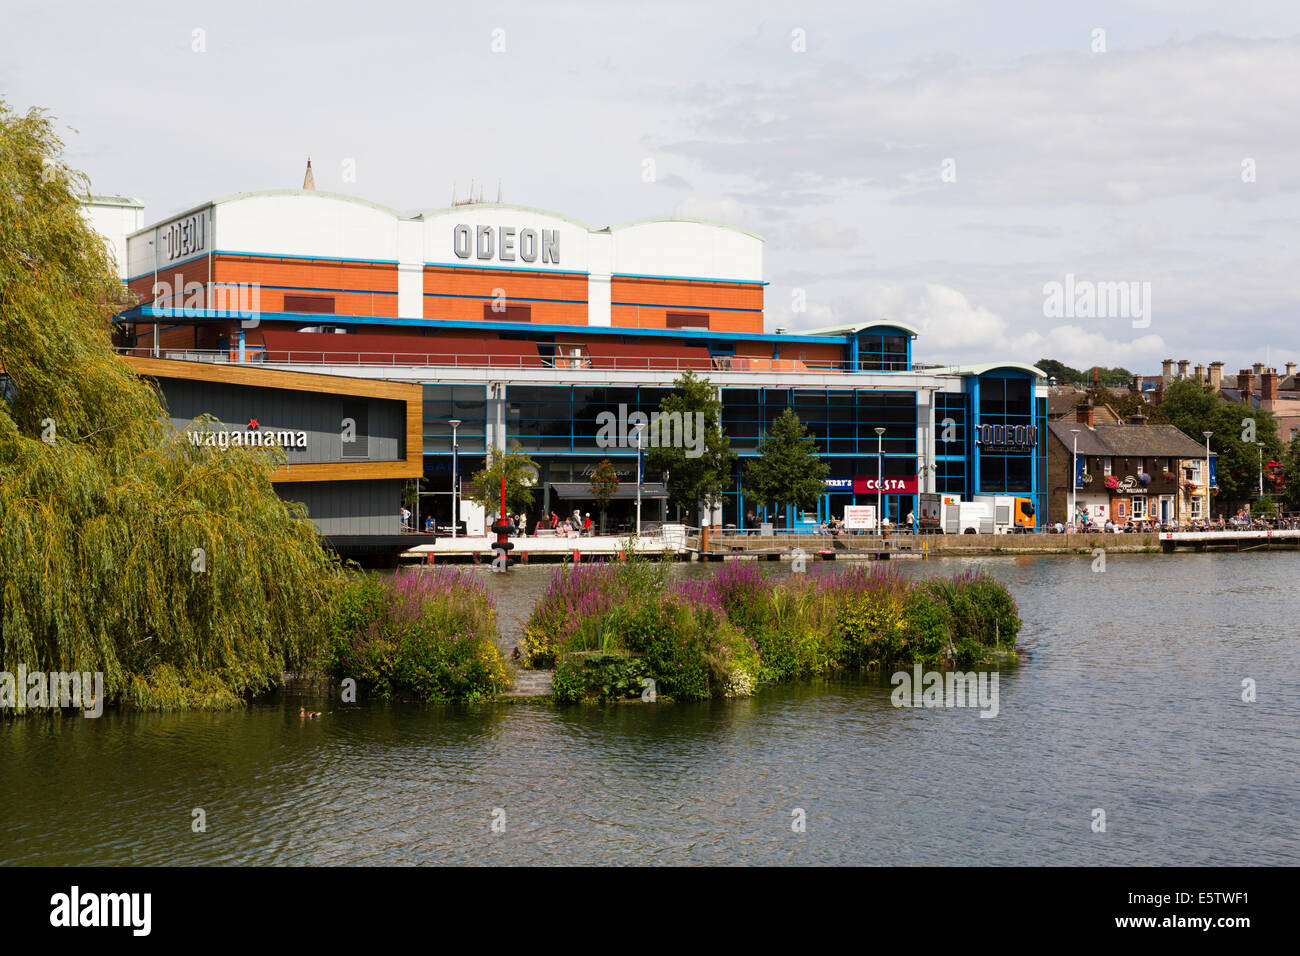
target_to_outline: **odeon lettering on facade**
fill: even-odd
[[[598,441],[602,415],[655,411],[685,369],[709,379],[722,400],[724,428],[741,459],[720,509],[682,521],[740,526],[751,519],[809,529],[855,505],[883,504],[891,521],[902,522],[924,493],[1025,496],[1046,513],[1046,381],[1038,368],[1014,362],[934,366],[914,362],[919,330],[901,321],[872,317],[793,333],[767,326],[762,238],[733,226],[668,217],[599,227],[529,206],[478,202],[406,214],[353,197],[306,188],[242,193],[200,204],[177,217],[146,226],[138,203],[91,199],[86,211],[117,250],[123,280],[145,301],[120,317],[120,345],[184,407],[171,410],[177,426],[205,412],[227,422],[273,406],[275,428],[309,433],[311,467],[291,464],[282,491],[304,502],[323,530],[384,534],[399,531],[403,480],[422,474],[428,481],[419,509],[445,528],[452,516],[453,431],[460,479],[481,466],[488,449],[519,445],[539,464],[534,514],[594,510],[589,485],[596,462],[609,457],[623,482],[609,511],[612,524],[630,521],[635,497],[636,447]],[[770,508],[745,496],[742,469],[770,422],[788,407],[811,429],[830,468],[824,493],[814,509]],[[154,288],[194,289],[216,306],[220,288],[257,283],[261,322],[251,328],[217,308],[185,308],[150,297]],[[643,515],[650,521],[676,518],[657,473],[643,474]],[[341,419],[354,418],[360,446],[337,441]],[[373,395],[361,406],[360,386],[408,390]],[[195,370],[205,368],[221,382],[200,381]]]

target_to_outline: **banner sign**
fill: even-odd
[[[829,491],[852,491],[854,482],[852,478],[824,478],[824,487]]]

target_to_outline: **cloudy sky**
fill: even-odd
[[[1292,2],[943,2],[801,3],[419,2],[143,2],[114,4],[1,1],[0,92],[12,108],[47,107],[65,130],[68,163],[88,172],[93,191],[141,197],[148,222],[228,192],[298,186],[309,154],[319,188],[350,193],[405,211],[442,207],[473,178],[511,202],[551,209],[597,225],[668,214],[716,219],[764,236],[769,330],[896,317],[922,328],[916,355],[923,362],[1053,358],[1153,372],[1162,358],[1276,364],[1300,357],[1297,226],[1300,205],[1300,6]],[[1069,275],[1077,294],[1091,283],[1137,283],[1129,310],[1079,308],[1053,316],[1044,291]]]

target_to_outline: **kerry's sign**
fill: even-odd
[[[191,442],[197,446],[230,447],[280,447],[288,449],[307,449],[307,432],[300,430],[261,430],[256,418],[250,420],[246,429],[192,431],[188,432]]]

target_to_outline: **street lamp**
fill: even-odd
[[[1070,429],[1073,436],[1072,476],[1070,513],[1067,517],[1067,526],[1071,525],[1076,520],[1077,510],[1077,490],[1078,484],[1077,439],[1081,429]]]
[[[457,536],[458,526],[458,454],[457,429],[462,420],[452,419],[448,422],[452,429],[452,455],[453,459],[452,488],[452,536],[454,540]]]
[[[1205,492],[1206,504],[1204,518],[1207,529],[1210,524],[1211,505],[1210,490],[1210,438],[1214,432],[1211,431],[1202,431],[1206,441],[1206,456],[1204,480],[1205,482]]]
[[[1264,442],[1256,442],[1259,453],[1259,497],[1261,500],[1264,496],[1262,468],[1262,450],[1264,446]]]
[[[877,517],[877,533],[883,533],[883,452],[883,435],[886,429],[882,427],[874,427],[878,438],[878,465],[877,488],[878,494]]]
[[[641,436],[646,426],[642,423],[634,426],[634,434],[636,438],[637,456],[637,487],[636,510],[636,534],[639,540],[641,532],[642,473],[642,445]]]

